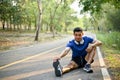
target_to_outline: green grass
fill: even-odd
[[[97,38],[102,41],[103,44],[101,48],[102,51],[104,56],[105,62],[108,68],[110,74],[112,78],[112,80],[120,80],[120,35],[119,37],[120,33],[120,32],[115,32],[107,33],[103,32],[105,33],[97,33]]]

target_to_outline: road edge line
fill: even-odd
[[[99,47],[97,47],[98,59],[99,57],[100,66],[102,67],[101,70],[103,77],[104,80],[111,80],[110,76],[106,67],[105,69],[105,65],[106,66],[104,61]]]

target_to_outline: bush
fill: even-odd
[[[97,38],[103,42],[103,45],[105,45],[105,47],[114,48],[120,50],[120,35],[119,37],[120,33],[120,32],[112,32],[110,33],[97,33]]]

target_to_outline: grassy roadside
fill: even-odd
[[[109,72],[111,76],[112,80],[120,80],[120,35],[119,37],[120,33],[120,32],[113,32],[109,33],[97,33],[97,38],[103,42],[103,44],[101,48],[104,58],[106,64]]]
[[[65,35],[63,36],[59,34],[56,34],[55,38],[54,39],[51,33],[40,33],[39,36],[39,40],[38,41],[34,41],[35,35],[35,33],[33,32],[24,32],[10,31],[5,31],[1,30],[0,33],[0,51],[8,50],[17,48],[21,47],[25,47],[33,44],[44,43],[42,42],[50,41],[62,38],[63,37],[65,37]]]

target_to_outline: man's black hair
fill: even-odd
[[[82,32],[83,31],[82,28],[78,27],[77,27],[76,28],[75,27],[73,31],[74,33],[77,32]]]

